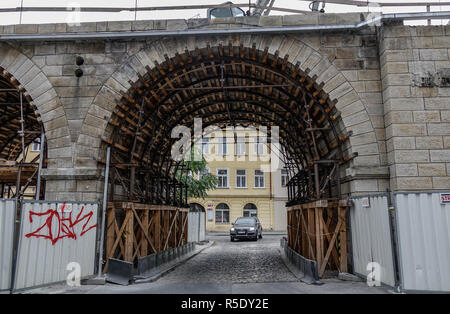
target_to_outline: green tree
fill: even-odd
[[[188,197],[197,198],[204,198],[207,196],[207,192],[216,188],[218,181],[217,177],[209,173],[205,173],[207,166],[207,162],[201,153],[197,152],[192,147],[191,154],[191,160],[189,161],[186,160],[182,162],[176,175],[177,179],[188,186]],[[200,179],[197,179],[198,176],[195,174],[201,174]],[[196,154],[197,158],[193,158]]]

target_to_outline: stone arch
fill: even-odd
[[[160,64],[186,51],[191,51],[221,44],[225,46],[230,43],[236,46],[242,45],[248,49],[255,45],[260,52],[267,48],[269,54],[277,55],[281,59],[286,58],[291,65],[299,65],[300,69],[308,74],[329,96],[334,102],[340,113],[339,125],[343,130],[353,133],[349,140],[346,148],[350,154],[355,153],[360,154],[352,161],[359,166],[381,166],[376,134],[368,113],[359,95],[347,79],[328,58],[310,45],[307,40],[296,36],[284,35],[280,36],[264,35],[235,35],[233,36],[199,37],[182,37],[162,39],[153,43],[150,47],[139,51],[133,55],[113,73],[100,90],[89,109],[77,145],[95,148],[95,155],[83,158],[101,157],[102,153],[100,149],[101,137],[109,137],[111,130],[107,126],[116,105],[120,99],[132,86],[132,82],[136,82],[139,78],[147,73],[147,68],[153,69],[156,64]],[[358,151],[358,147],[365,147],[372,144],[371,150]],[[376,158],[365,158],[369,156]]]
[[[325,55],[308,43],[307,39],[296,36],[246,35],[231,36],[167,38],[159,40],[132,55],[107,79],[95,98],[86,115],[77,144],[77,163],[85,165],[91,163],[93,169],[98,168],[97,162],[105,159],[102,140],[110,141],[111,136],[115,127],[110,122],[114,113],[120,108],[119,104],[130,91],[136,91],[136,86],[142,83],[144,76],[148,77],[151,71],[159,71],[160,66],[168,66],[183,54],[187,54],[191,52],[206,51],[211,48],[226,47],[242,48],[249,50],[253,49],[260,53],[268,54],[271,60],[281,60],[293,68],[299,69],[316,90],[325,97],[332,107],[333,125],[339,126],[339,135],[335,132],[335,138],[344,138],[343,152],[350,161],[345,167],[357,166],[349,172],[341,172],[341,176],[349,175],[357,180],[371,179],[376,181],[379,177],[374,177],[371,173],[378,175],[373,169],[381,166],[381,158],[377,136],[368,112],[360,96],[344,75]],[[345,178],[347,183],[343,190],[344,194],[362,191],[368,186]],[[371,191],[374,187],[383,188],[378,182],[369,182]]]
[[[36,64],[28,57],[15,48],[5,43],[0,43],[0,67],[3,71],[3,74],[9,77],[13,81],[17,83],[19,89],[24,90],[24,95],[30,103],[35,109],[36,114],[40,119],[45,129],[48,151],[48,169],[55,168],[73,168],[73,157],[68,123],[65,111],[58,96],[52,85],[46,76]],[[61,160],[65,160],[64,165],[61,164]]]

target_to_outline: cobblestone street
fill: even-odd
[[[169,282],[222,283],[254,283],[298,281],[285,265],[280,257],[279,247],[280,248],[279,240],[280,236],[266,236],[256,242],[250,241],[239,241],[231,242],[228,236],[213,236],[209,238],[216,242],[212,247],[206,250],[173,271],[164,277],[164,281]]]
[[[280,254],[280,235],[265,235],[259,242],[248,241],[230,242],[229,237],[221,235],[210,235],[209,240],[216,243],[179,266],[155,282],[131,285],[126,287],[117,285],[109,284],[91,289],[75,292],[100,293],[129,293],[133,294],[148,293],[169,293],[204,294],[212,293],[261,294],[267,293],[274,294],[280,293],[285,294],[332,293],[387,293],[386,289],[369,287],[363,282],[346,282],[335,279],[324,280],[322,286],[308,285],[299,281],[284,264]]]

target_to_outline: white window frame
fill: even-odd
[[[247,142],[245,137],[237,137],[236,146],[236,155],[239,156],[246,156],[247,152],[246,151],[246,146]]]
[[[217,154],[221,156],[225,156],[227,153],[227,138],[225,137],[218,137],[217,150]]]
[[[247,170],[245,169],[236,169],[236,188],[247,188]],[[244,186],[240,186],[238,185],[239,179],[239,177],[243,177],[244,179],[244,184],[245,182]],[[244,175],[240,175],[239,176],[238,171],[244,171]]]
[[[259,142],[259,137],[257,136],[255,137],[254,138],[254,153],[257,157],[258,156],[264,155],[264,142]]]
[[[255,169],[254,172],[254,188],[258,188],[262,189],[265,188],[265,174],[263,170],[259,169]],[[258,186],[257,186],[257,182],[260,182],[258,179],[258,178],[262,178],[262,186]],[[263,172],[262,173],[262,175],[258,174],[257,176],[256,172],[259,171]],[[258,184],[259,185],[259,183]]]
[[[217,168],[216,171],[216,175],[218,179],[218,181],[217,188],[221,189],[226,189],[230,187],[230,173],[229,168]],[[227,177],[227,185],[225,186],[219,186],[220,178],[223,175],[219,176],[219,171],[221,170],[226,170],[227,172],[226,179]]]
[[[221,203],[216,206],[214,214],[214,220],[215,224],[223,225],[230,224],[230,207],[227,205],[229,204],[224,203],[228,208],[226,209],[218,209],[217,206],[221,204],[223,204]],[[224,222],[224,216],[223,212],[228,212],[228,221]],[[221,222],[217,222],[217,213],[220,212],[221,212]]]
[[[209,155],[210,153],[210,137],[203,137],[202,140],[202,154],[205,155]]]

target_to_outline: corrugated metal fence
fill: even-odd
[[[188,215],[188,242],[197,242],[204,241],[206,238],[206,220],[205,212],[201,211],[197,212],[189,212]]]
[[[367,267],[370,262],[377,262],[381,267],[380,278],[382,283],[391,286],[395,286],[395,275],[390,222],[388,210],[388,195],[377,195],[363,197],[353,198],[353,206],[350,211],[353,261],[354,272],[365,277],[369,274]]]
[[[398,233],[399,253],[400,275],[403,289],[408,290],[431,291],[450,291],[450,204],[441,204],[440,199],[440,193],[399,193],[395,194],[397,227]]]
[[[14,233],[15,228],[16,210],[16,199],[0,199],[0,291],[8,290],[10,289],[13,259]]]
[[[78,263],[81,268],[81,277],[94,275],[97,237],[98,203],[62,203],[42,201],[23,201],[21,213],[21,223],[14,288],[16,290],[58,282],[65,281],[69,272],[67,265],[72,262]]]

